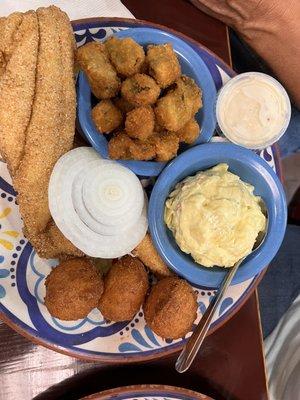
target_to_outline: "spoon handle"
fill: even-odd
[[[206,335],[209,328],[211,324],[212,319],[218,306],[221,302],[225,294],[225,293],[241,263],[243,262],[244,258],[236,263],[230,270],[223,280],[220,287],[218,292],[212,300],[209,305],[206,311],[199,322],[190,338],[188,340],[178,358],[175,365],[176,370],[180,373],[184,372],[189,368],[198,352]]]

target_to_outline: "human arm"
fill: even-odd
[[[232,27],[253,49],[259,56],[263,58],[286,88],[298,107],[300,107],[300,79],[299,75],[300,67],[300,31],[299,27],[300,11],[300,0],[291,0],[287,1],[279,0],[191,0],[194,5],[208,14],[222,21]]]

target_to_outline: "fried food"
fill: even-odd
[[[7,162],[11,173],[14,186],[18,193],[18,199],[24,224],[24,233],[41,257],[60,257],[62,253],[72,255],[81,255],[82,253],[63,237],[51,219],[48,204],[48,187],[51,171],[58,158],[72,147],[75,127],[76,99],[73,70],[74,62],[74,37],[68,17],[56,7],[51,6],[22,14],[21,23],[14,29],[13,40],[13,50],[7,63],[5,71],[0,80],[0,150]]]
[[[151,144],[152,142],[155,146],[156,157],[156,161],[165,162],[166,162],[170,160],[176,156],[179,148],[179,139],[177,135],[173,132],[163,132],[161,133],[156,135],[151,138]]]
[[[92,118],[96,127],[100,133],[110,133],[121,125],[123,118],[121,111],[115,106],[111,100],[101,100],[92,110]]]
[[[170,271],[159,255],[153,244],[151,237],[148,232],[141,243],[136,247],[132,253],[142,261],[144,265],[150,269],[153,273],[159,277],[164,277],[172,275]]]
[[[64,83],[62,74],[63,68],[61,54],[60,43],[57,38],[58,32],[55,17],[52,8],[46,9],[42,8],[37,10],[39,24],[40,40],[37,67],[37,75],[35,93],[30,123],[27,128],[24,154],[14,178],[14,185],[18,193],[18,197],[21,213],[28,233],[38,234],[44,230],[50,220],[47,191],[50,175],[54,165],[58,159],[67,149],[60,146],[61,136],[67,134],[71,136],[70,147],[73,139],[73,131],[62,132],[61,128],[65,121],[65,113],[68,112],[63,91]]]
[[[8,63],[14,50],[18,45],[19,39],[23,37],[17,34],[22,22],[23,16],[29,14],[34,14],[31,10],[28,13],[24,14],[17,12],[11,14],[5,18],[1,18],[0,29],[0,52],[2,53],[5,63]]]
[[[91,310],[97,307],[103,291],[103,282],[99,273],[91,261],[86,258],[76,258],[62,262],[56,267],[51,272],[46,279],[45,284],[46,288],[45,305],[52,316],[64,320],[75,320],[85,318]]]
[[[155,285],[153,286],[144,306],[144,314],[147,325],[158,335],[166,339],[177,339],[185,336],[191,329],[197,315],[197,309],[198,307],[195,294],[192,287],[185,281],[176,277],[168,277],[161,280]]]
[[[111,61],[118,73],[125,77],[129,77],[139,72],[140,72],[142,66],[145,58],[145,54],[142,46],[137,43],[131,38],[119,39],[113,36],[106,41],[105,44],[107,50]]]
[[[120,80],[117,75],[115,68],[111,65],[105,45],[101,43],[93,41],[81,46],[77,51],[77,61],[80,67],[85,73],[92,91],[95,96],[100,99],[108,99],[116,96],[120,87]]]
[[[58,158],[72,148],[75,128],[76,106],[76,96],[74,84],[74,64],[75,44],[73,32],[69,19],[66,13],[62,12],[59,8],[52,6],[48,12],[48,18],[51,17],[50,11],[51,9],[53,19],[55,20],[58,27],[58,37],[60,44],[61,58],[63,66],[62,69],[62,89],[63,97],[61,105],[61,110],[63,113],[63,119],[61,123],[59,138],[57,138],[56,146],[58,149]],[[81,256],[84,254],[78,249],[67,239],[62,234],[51,219],[44,231],[35,235],[30,234],[30,240],[40,255],[48,258]]]
[[[114,264],[109,271],[104,280],[104,292],[99,303],[99,309],[105,318],[112,321],[124,321],[131,320],[139,310],[144,301],[148,288],[148,275],[142,263],[138,259],[128,256],[123,257]]]
[[[154,124],[154,113],[151,106],[143,106],[134,109],[127,114],[125,122],[125,128],[126,132],[130,137],[142,140],[143,141],[149,138],[153,134]]]
[[[147,105],[154,104],[158,98],[160,93],[160,89],[154,80],[154,79],[144,74],[136,74],[131,77],[126,79],[122,84],[121,89],[121,94],[128,102],[137,106]]]
[[[154,158],[156,154],[155,145],[152,143],[145,141],[136,140],[131,138],[124,132],[119,132],[110,140],[108,144],[109,154],[110,158],[114,159],[137,160],[150,160]]]
[[[200,128],[195,118],[193,118],[185,124],[181,129],[176,132],[180,142],[184,142],[185,143],[190,144],[194,143],[196,139],[197,139],[200,133]]]
[[[149,45],[147,49],[147,54],[146,59],[148,63],[148,70],[149,74],[154,78],[157,83],[161,88],[165,88],[175,82],[175,80],[179,78],[181,74],[181,68],[179,62],[171,44],[167,43],[160,45]]]
[[[165,128],[164,128],[160,125],[158,123],[155,117],[154,132],[159,133],[165,132],[166,131]]]
[[[177,81],[176,79],[175,88],[171,90],[164,96],[158,100],[154,111],[156,116],[157,122],[167,130],[176,132],[180,129],[191,119],[201,106],[201,93],[199,88],[195,83],[193,79],[182,75]]]
[[[16,35],[15,50],[8,58],[8,48],[4,43],[1,45],[3,49],[3,60],[6,56],[7,64],[0,80],[0,145],[1,153],[8,165],[10,173],[14,174],[19,166],[22,156],[25,143],[26,134],[26,130],[30,120],[35,89],[36,68],[39,36],[38,31],[38,22],[35,12],[28,12],[22,17],[18,14],[14,14],[6,19],[6,36],[10,37],[12,30]],[[18,26],[18,34],[15,33],[16,25]]]
[[[116,107],[124,114],[126,114],[135,108],[135,106],[124,99],[126,98],[120,97],[116,97],[113,101]]]
[[[178,79],[176,81],[176,85],[178,93],[183,97],[185,105],[187,109],[193,116],[202,106],[202,93],[200,89],[192,78],[187,76],[183,75]]]

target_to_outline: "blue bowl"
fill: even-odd
[[[179,59],[183,74],[185,74],[193,78],[202,91],[203,99],[203,106],[195,116],[201,128],[200,134],[195,143],[197,144],[209,142],[215,130],[216,122],[215,113],[214,109],[216,96],[216,90],[214,82],[206,65],[199,55],[186,43],[174,35],[157,29],[149,28],[135,28],[123,30],[115,34],[119,38],[131,37],[137,42],[145,47],[149,44],[154,44],[171,43]],[[94,148],[104,158],[109,158],[108,149],[108,143],[106,137],[98,132],[91,117],[91,91],[87,80],[84,74],[80,72],[78,80],[77,100],[78,106],[77,110],[80,127],[85,137]],[[166,163],[151,161],[119,161],[124,165],[131,169],[136,174],[142,176],[157,176],[162,170],[165,167]]]
[[[211,143],[195,147],[188,150],[169,163],[157,180],[152,191],[149,204],[149,227],[154,244],[161,256],[173,271],[199,286],[213,288],[218,287],[228,271],[220,267],[206,268],[194,262],[192,257],[181,251],[177,245],[171,233],[164,222],[164,208],[166,199],[177,183],[201,170],[206,170],[220,163],[227,163],[231,172],[235,173],[244,181],[254,186],[254,193],[262,198],[266,206],[268,214],[268,220],[267,235],[262,245],[248,256],[238,270],[232,284],[238,284],[259,274],[270,262],[277,252],[282,242],[286,228],[287,210],[284,190],[277,176],[268,164],[252,151],[229,143]]]

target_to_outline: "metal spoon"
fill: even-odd
[[[209,305],[206,311],[202,317],[193,333],[185,345],[176,362],[175,367],[178,372],[182,373],[188,370],[191,365],[201,346],[209,328],[214,315],[216,310],[218,306],[222,301],[226,291],[235,275],[239,267],[248,255],[237,262],[230,270],[223,280],[220,287],[218,292],[212,300]],[[266,236],[267,226],[265,231],[260,233],[258,237],[251,253],[262,245]]]

